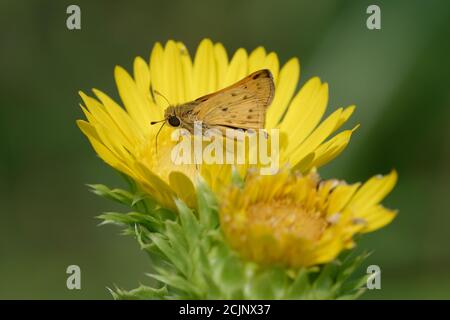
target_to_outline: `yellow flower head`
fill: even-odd
[[[355,234],[373,231],[391,222],[397,212],[385,208],[378,203],[394,188],[397,178],[395,170],[386,176],[375,176],[362,185],[358,183],[349,185],[344,182],[335,180],[321,181],[316,173],[312,172],[306,175],[291,173],[287,170],[283,170],[277,174],[270,176],[262,176],[249,173],[243,186],[234,185],[224,191],[221,197],[220,214],[221,226],[228,243],[245,258],[261,264],[294,267],[310,266],[331,261],[344,249],[351,248],[354,244],[352,239]]]
[[[234,83],[254,71],[265,68],[270,69],[273,75],[275,84],[275,97],[266,114],[266,129],[279,128],[281,148],[280,163],[289,163],[293,168],[307,173],[311,168],[321,166],[336,157],[346,146],[353,130],[346,130],[328,139],[352,114],[354,106],[338,109],[322,122],[328,99],[328,86],[316,77],[311,79],[296,93],[300,71],[299,61],[294,57],[281,67],[276,53],[267,51],[261,46],[249,53],[244,49],[238,49],[230,60],[223,45],[206,39],[200,43],[193,60],[184,44],[170,40],[163,46],[156,42],[148,61],[138,57],[134,60],[133,76],[118,65],[114,73],[118,91],[124,108],[98,89],[93,89],[94,98],[80,92],[84,104],[82,108],[87,120],[77,120],[78,126],[87,137],[98,155],[108,164],[137,181],[143,190],[151,195],[163,205],[174,208],[173,197],[178,196],[192,206],[195,194],[192,179],[199,171],[215,190],[230,178],[231,165],[176,165],[171,160],[171,151],[176,143],[169,139],[173,129],[165,125],[158,136],[158,153],[155,141],[159,126],[151,126],[149,122],[161,120],[168,105],[164,98],[152,93],[159,92],[173,105],[190,101]]]

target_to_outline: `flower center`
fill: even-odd
[[[287,235],[303,238],[309,240],[315,241],[319,239],[326,228],[328,224],[320,212],[312,211],[307,210],[297,204],[291,203],[281,200],[277,200],[269,203],[257,203],[250,205],[248,209],[249,221],[251,221],[255,224],[259,224],[268,227],[272,229],[275,237],[279,239]]]

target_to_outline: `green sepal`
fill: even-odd
[[[132,208],[137,208],[144,211],[148,211],[153,210],[157,206],[155,202],[149,197],[143,193],[138,191],[134,193],[118,188],[111,189],[103,184],[87,184],[91,192],[104,198],[109,199],[126,206]]]

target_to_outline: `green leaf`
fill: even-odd
[[[165,222],[165,233],[169,240],[173,248],[177,249],[177,251],[187,252],[189,247],[180,224],[174,221],[169,220]]]
[[[366,287],[367,281],[370,275],[366,274],[365,275],[359,278],[347,281],[341,286],[339,291],[338,298],[339,299],[355,299],[362,295],[366,290]]]
[[[210,270],[215,273],[214,274],[215,283],[219,285],[223,296],[220,298],[225,299],[233,299],[235,295],[243,296],[242,292],[238,294],[237,291],[242,291],[242,284],[245,283],[245,275],[240,261],[234,257],[229,256],[220,260],[220,264],[214,267],[214,270]]]
[[[112,189],[102,184],[87,184],[91,189],[90,191],[100,196],[114,201],[132,208],[136,208],[141,211],[148,213],[155,209],[157,206],[156,202],[152,199],[146,194],[140,191],[131,192],[121,189],[116,188]]]
[[[188,264],[184,257],[178,254],[171,246],[169,242],[166,237],[160,234],[155,233],[151,233],[149,236],[151,240],[158,248],[182,274],[186,276],[188,271]]]
[[[323,266],[321,271],[319,275],[315,280],[313,284],[312,290],[316,299],[331,299],[334,297],[335,291],[333,290],[334,280],[337,270],[338,264],[333,261]]]
[[[159,274],[146,274],[150,277],[159,281],[164,284],[182,291],[186,293],[185,299],[193,298],[200,299],[203,295],[194,284],[182,277],[176,274],[166,272],[166,270],[162,268],[154,268]]]
[[[130,226],[134,227],[135,224],[138,224],[146,228],[150,231],[161,230],[163,226],[162,222],[156,219],[150,215],[137,212],[130,212],[125,214],[123,213],[111,212],[107,212],[97,217],[103,221],[100,225],[109,224],[114,224],[122,226]]]
[[[127,191],[120,189],[111,189],[106,186],[102,184],[88,184],[88,185],[91,189],[90,191],[100,196],[131,207],[133,202],[133,194]]]
[[[155,209],[150,213],[151,215],[156,217],[158,220],[163,221],[170,220],[174,221],[178,218],[178,214],[175,212],[166,208],[164,208],[160,207]]]
[[[369,253],[365,252],[357,256],[353,254],[348,254],[345,258],[340,268],[339,267],[340,271],[337,277],[336,283],[341,284],[347,280],[355,271],[362,263],[366,258],[370,256],[371,253]]]
[[[145,300],[160,299],[164,299],[168,295],[168,291],[166,287],[158,288],[154,288],[146,286],[141,284],[138,288],[128,291],[117,288],[114,291],[109,288],[108,289],[112,295],[115,300]]]
[[[253,278],[247,278],[247,283],[244,289],[244,294],[246,299],[280,299],[284,296],[286,288],[287,280],[287,275],[284,269],[277,267],[270,267],[272,268],[259,270]]]
[[[199,217],[200,223],[205,226],[209,229],[215,229],[218,225],[219,221],[218,216],[218,207],[217,200],[215,196],[203,180],[199,178],[197,185],[197,197]]]
[[[311,285],[309,275],[311,271],[305,268],[300,269],[292,284],[289,286],[286,297],[288,299],[295,299],[306,300],[312,298],[311,289]]]
[[[196,247],[199,241],[200,235],[200,231],[201,229],[197,219],[193,213],[181,200],[177,199],[175,203],[178,209],[181,222],[182,229],[185,234],[190,250],[191,249]]]
[[[349,280],[362,263],[370,254],[370,253],[365,252],[357,256],[352,252],[345,257],[343,263],[340,265],[338,274],[335,283],[335,289],[338,297],[347,296],[347,298],[358,296],[362,294],[365,290],[360,290],[362,286],[366,284],[367,279],[368,275],[366,274],[361,278]]]
[[[180,225],[173,221],[166,221],[165,226],[165,233],[173,250],[175,255],[177,255],[180,259],[184,261],[185,269],[182,273],[189,275],[192,271],[193,268],[192,264],[192,260],[189,254],[189,247]]]

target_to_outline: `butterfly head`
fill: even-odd
[[[154,125],[162,122],[162,124],[159,129],[156,135],[155,142],[155,146],[156,154],[158,149],[157,144],[158,137],[163,127],[166,123],[172,127],[180,127],[182,123],[179,116],[177,115],[176,108],[172,106],[168,106],[164,113],[164,119],[157,121],[153,121],[149,124]]]
[[[171,126],[174,127],[178,127],[181,125],[181,121],[179,117],[177,115],[175,111],[176,109],[173,107],[168,107],[165,111],[164,117],[166,122]]]

